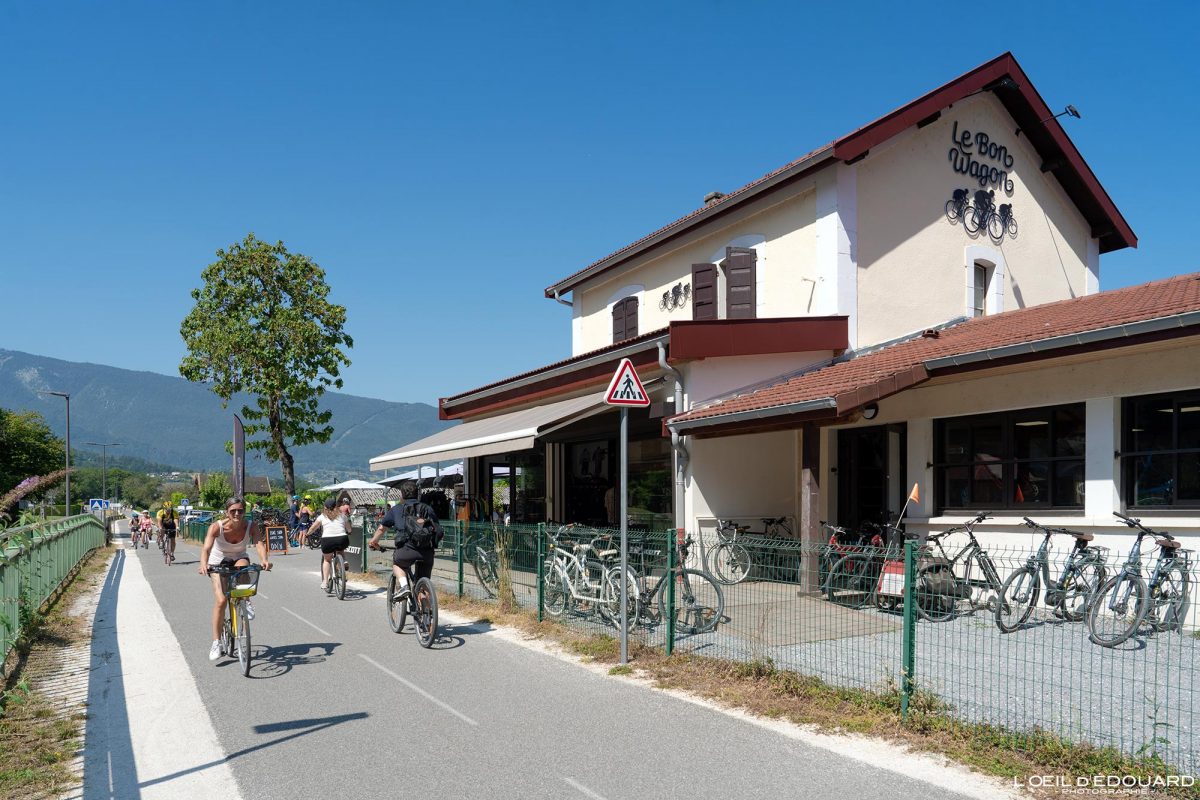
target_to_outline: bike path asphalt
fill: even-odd
[[[394,634],[387,625],[382,590],[354,583],[343,602],[324,594],[317,584],[318,555],[310,551],[276,556],[274,571],[262,574],[252,627],[254,662],[248,679],[234,659],[209,663],[211,592],[210,580],[197,574],[199,548],[181,540],[174,566],[166,567],[156,547],[125,553],[140,569],[125,567],[118,578],[123,592],[144,580],[156,600],[143,616],[117,626],[120,648],[139,646],[123,626],[155,626],[177,642],[185,668],[164,659],[164,679],[177,689],[159,715],[176,718],[184,752],[171,751],[174,773],[157,768],[154,786],[169,790],[188,776],[213,774],[214,787],[221,782],[219,767],[230,771],[241,797],[265,800],[328,795],[529,798],[713,797],[904,798],[997,797],[999,786],[957,768],[912,767],[917,756],[888,761],[877,742],[829,737],[839,743],[820,747],[773,724],[760,724],[579,665],[481,626],[454,622],[444,613],[439,640],[430,651],[419,647],[412,633]],[[196,708],[180,701],[191,692],[198,694],[224,759],[214,759]],[[124,786],[151,795],[137,780]],[[127,759],[142,771],[136,750]]]

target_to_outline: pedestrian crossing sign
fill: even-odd
[[[607,389],[604,402],[609,405],[632,407],[645,407],[650,405],[650,400],[630,359],[624,358],[620,363]]]

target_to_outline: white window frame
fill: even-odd
[[[986,288],[984,313],[988,316],[1003,312],[1005,305],[1004,289],[1005,285],[1006,263],[1002,252],[990,247],[973,245],[965,248],[964,263],[966,278],[964,315],[969,318],[974,317],[975,299],[975,268],[980,265],[988,269],[988,284]]]

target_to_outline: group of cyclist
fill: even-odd
[[[130,525],[131,543],[135,550],[139,543],[145,545],[157,527],[160,546],[166,551],[168,565],[175,561],[175,545],[178,528],[178,521],[174,507],[169,500],[165,500],[153,519],[148,511],[142,514],[134,510],[130,517]]]
[[[272,569],[265,534],[256,519],[247,519],[246,504],[240,497],[230,497],[225,504],[225,514],[209,526],[201,550],[198,572],[211,577],[214,594],[214,602],[211,619],[213,639],[208,660],[215,661],[221,657],[220,633],[228,599],[225,589],[226,576],[213,570],[250,566],[249,547],[252,543],[257,549],[263,571]],[[436,548],[443,534],[435,512],[430,506],[417,500],[411,500],[391,508],[380,521],[367,547],[380,551],[379,541],[387,529],[394,533],[393,573],[396,577],[396,600],[405,600],[410,592],[408,577],[410,570],[414,580],[431,577]],[[341,557],[349,545],[351,502],[344,498],[340,504],[334,496],[324,502],[324,510],[309,522],[306,534],[321,533],[321,558],[320,585],[327,590],[331,579],[333,558]],[[297,504],[299,497],[292,497],[296,513],[302,516],[306,507],[311,516],[311,506]],[[247,615],[252,619],[254,615],[253,605],[247,600]],[[165,521],[160,513],[160,526]]]

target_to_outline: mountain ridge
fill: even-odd
[[[65,436],[66,405],[60,398],[37,393],[49,390],[71,393],[72,450],[88,450],[87,441],[121,442],[120,452],[150,461],[198,471],[229,470],[230,458],[223,446],[232,436],[232,415],[253,400],[247,395],[234,395],[226,409],[206,385],[192,383],[180,377],[85,362],[70,361],[0,348],[0,406],[12,411],[39,411],[56,435]],[[439,419],[436,408],[427,404],[394,402],[329,391],[321,399],[321,408],[332,411],[334,431],[329,442],[292,448],[297,476],[319,481],[353,477],[369,478],[368,459],[434,433],[452,424]],[[255,451],[247,451],[247,474],[269,475],[273,482],[281,479],[280,467]]]

